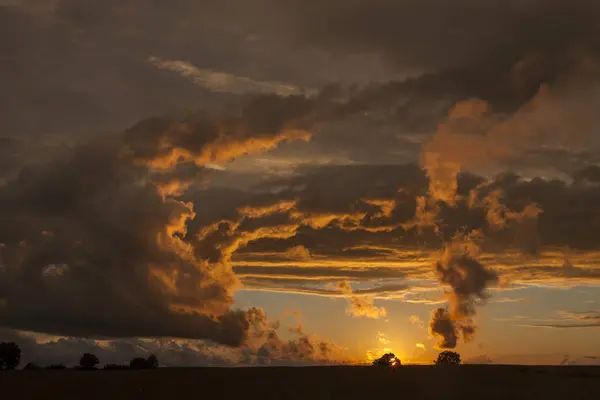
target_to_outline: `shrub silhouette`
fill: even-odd
[[[433,362],[437,365],[453,365],[460,364],[461,362],[460,356],[458,353],[450,351],[444,351],[439,354],[437,359]]]
[[[132,369],[154,369],[158,367],[158,360],[155,355],[150,355],[149,357],[145,359],[140,357],[135,358],[130,361],[129,367]]]
[[[392,353],[387,353],[385,354],[379,358],[373,361],[373,366],[385,366],[390,367],[399,366],[401,365],[401,361]]]
[[[41,368],[40,366],[32,362],[28,362],[23,369],[26,370],[40,370]]]
[[[13,342],[2,342],[0,345],[0,369],[4,369],[13,370],[19,365],[21,356],[21,350],[17,344]]]
[[[47,366],[46,365],[45,369],[50,370],[64,370],[67,368],[62,364],[51,364]]]
[[[102,368],[105,370],[125,370],[130,368],[130,367],[126,365],[114,364],[107,364]]]
[[[91,353],[84,353],[81,358],[79,363],[81,368],[87,370],[96,369],[96,365],[99,364],[99,360],[97,356]]]
[[[144,369],[146,366],[146,359],[139,357],[132,359],[129,364],[129,367],[132,369]]]

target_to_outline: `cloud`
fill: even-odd
[[[342,348],[331,342],[320,339],[315,335],[296,330],[290,338],[279,338],[280,324],[278,320],[270,321],[262,309],[252,308],[245,313],[250,327],[247,341],[242,347],[234,348],[198,340],[171,338],[125,338],[109,340],[96,340],[87,338],[51,336],[28,332],[4,329],[0,330],[0,340],[17,342],[22,350],[22,364],[33,362],[39,365],[44,365],[61,363],[68,366],[77,365],[82,354],[88,352],[97,355],[102,364],[127,364],[133,357],[146,357],[152,354],[156,355],[161,366],[245,366],[270,364],[275,365],[308,365],[341,364],[353,361]]]
[[[282,32],[285,22],[272,16],[281,13],[267,0],[260,0],[251,6],[240,0],[231,0],[199,6],[194,0],[184,0],[176,7],[136,0],[116,1],[112,0],[97,4],[92,1],[46,0],[4,3],[0,5],[1,47],[12,62],[1,65],[0,72],[10,81],[0,97],[3,113],[3,132],[16,135],[59,134],[80,136],[115,131],[149,115],[171,114],[208,106],[221,105],[231,100],[230,94],[208,90],[158,68],[147,61],[153,54],[162,57],[151,59],[155,64],[193,73],[195,78],[214,89],[256,93],[298,93],[303,87],[316,88],[338,79],[352,82],[356,79],[370,81],[369,73],[387,69],[377,57],[336,57],[326,52],[294,47]],[[269,17],[259,10],[270,9]],[[90,47],[96,48],[100,52],[88,52]],[[240,11],[231,15],[231,8]]]
[[[152,56],[147,61],[152,65],[160,69],[169,70],[177,73],[184,77],[189,78],[196,84],[207,89],[217,92],[221,92],[237,94],[266,94],[271,93],[283,96],[308,94],[308,95],[317,93],[314,89],[303,89],[291,84],[287,84],[279,82],[257,81],[247,77],[241,77],[228,73],[199,68],[188,62],[179,60],[165,60]]]
[[[328,280],[323,280],[316,282],[301,277],[296,279],[256,278],[242,278],[243,286],[243,290],[266,291],[309,295],[336,298],[347,298],[347,294],[337,288],[338,285],[343,285],[344,281],[340,281],[335,278]],[[371,309],[367,303],[372,303],[372,299],[403,299],[409,301],[406,297],[413,292],[417,292],[427,290],[427,288],[412,287],[406,284],[391,284],[387,285],[378,285],[364,289],[353,290],[352,293],[360,297],[355,301],[361,304],[356,306],[362,309]],[[373,316],[380,314],[380,308],[374,307]],[[360,316],[363,312],[357,310],[356,312],[349,312],[353,315]]]
[[[277,365],[293,365],[336,364],[350,362],[352,359],[346,355],[343,349],[333,343],[304,332],[300,324],[287,330],[296,336],[286,340],[281,338],[278,333],[279,322],[270,322],[263,310],[252,307],[248,312],[251,323],[254,328],[247,345],[241,349],[242,357],[240,362],[242,364]]]
[[[309,260],[311,259],[311,255],[309,250],[305,247],[301,245],[300,245],[289,248],[286,253],[290,258],[294,259]]]
[[[188,230],[188,222],[195,218],[194,203],[172,198],[186,189],[187,184],[175,191],[164,187],[174,181],[180,186],[183,171],[176,168],[182,163],[194,162],[200,168],[211,162],[224,162],[247,153],[271,148],[281,140],[299,138],[295,134],[281,133],[279,123],[264,129],[259,116],[254,112],[251,119],[236,120],[233,130],[220,129],[228,123],[201,115],[191,115],[181,120],[166,117],[142,121],[122,134],[77,146],[45,163],[30,165],[0,187],[0,217],[3,266],[0,293],[6,304],[2,311],[1,325],[12,328],[66,335],[96,337],[173,337],[209,340],[237,347],[246,341],[248,326],[245,312],[231,309],[234,291],[239,283],[229,264],[232,252],[252,241],[267,237],[288,237],[295,233],[295,225],[265,227],[237,232],[235,224],[222,237],[207,227],[209,239],[221,245],[210,254],[204,251],[198,232]],[[278,105],[278,97],[258,106],[265,111]]]
[[[234,119],[216,119],[203,113],[191,114],[179,121],[168,118],[157,118],[145,120],[129,128],[124,134],[125,154],[129,156],[136,162],[142,163],[158,170],[169,170],[184,162],[189,162],[199,166],[210,164],[222,164],[249,153],[270,150],[285,140],[309,140],[311,133],[300,129],[286,128],[286,124],[290,123],[294,118],[303,116],[306,112],[304,98],[284,99],[266,96],[258,98],[246,105],[242,111],[246,118]],[[284,106],[280,101],[290,104]]]
[[[438,89],[459,91],[463,98],[483,94],[508,102],[536,90],[541,80],[551,80],[568,65],[568,49],[587,44],[592,52],[597,50],[598,27],[593,22],[599,11],[585,0],[572,2],[563,0],[537,1],[514,4],[495,0],[487,1],[485,7],[476,7],[470,0],[460,0],[451,5],[439,0],[428,0],[418,4],[400,3],[389,0],[354,0],[343,8],[335,8],[335,0],[329,0],[327,4],[311,5],[292,0],[280,5],[293,12],[297,40],[301,43],[320,46],[334,51],[363,53],[376,52],[383,54],[399,68],[413,72],[430,71]],[[503,21],[518,21],[515,27],[508,27]],[[441,70],[446,72],[440,76],[434,75]],[[523,59],[517,68],[512,66]],[[496,79],[485,81],[493,75]]]
[[[439,252],[434,250],[412,252],[401,247],[390,247],[386,252],[347,254],[327,251],[322,255],[323,249],[313,249],[311,261],[291,260],[281,257],[280,253],[247,252],[234,255],[233,268],[237,276],[242,280],[246,289],[265,290],[335,296],[325,291],[320,287],[341,280],[363,283],[373,290],[372,294],[379,298],[397,298],[407,302],[424,302],[428,304],[437,304],[444,302],[443,289],[437,282],[437,277],[432,268],[439,259]],[[541,252],[539,259],[533,260],[524,256],[517,250],[494,253],[481,253],[480,258],[481,262],[485,262],[486,268],[495,271],[502,278],[497,286],[490,288],[490,293],[494,292],[497,298],[488,301],[499,303],[521,301],[530,301],[531,299],[499,297],[502,291],[528,287],[565,288],[584,285],[593,285],[597,286],[600,282],[596,267],[598,256],[595,252],[580,251],[572,254],[573,263],[579,265],[572,271],[562,267],[563,252],[549,249]],[[394,255],[403,251],[403,258]]]
[[[424,327],[424,322],[420,317],[416,315],[413,315],[409,317],[409,322],[414,325],[418,326],[422,328]]]
[[[99,341],[91,339],[68,337],[51,338],[50,340],[42,340],[38,335],[26,332],[8,331],[4,330],[0,333],[0,337],[4,340],[16,341],[22,350],[22,365],[31,362],[41,365],[60,364],[71,366],[78,365],[81,355],[86,352],[94,354],[99,358],[101,365],[108,364],[128,364],[131,359],[137,357],[147,357],[151,354],[156,355],[161,366],[195,366],[200,365],[223,366],[231,365],[235,362],[230,358],[231,354],[218,348],[209,346],[201,342],[197,341],[170,339],[123,339],[108,341]]]
[[[331,251],[360,246],[353,242],[364,236],[364,242],[371,238],[377,244],[371,248],[387,246],[393,236],[402,234],[401,242],[407,246],[417,247],[427,243],[428,248],[439,247],[443,243],[432,228],[410,229],[419,197],[427,192],[427,180],[414,164],[403,166],[348,166],[314,168],[290,178],[282,178],[261,184],[258,188],[262,191],[280,190],[274,196],[286,199],[294,199],[296,215],[326,215],[320,225],[329,229],[304,230],[304,235],[295,237],[295,242],[308,248],[312,246],[310,239],[325,241]],[[593,214],[593,199],[598,189],[595,185],[585,187],[567,182],[540,178],[532,180],[510,174],[500,175],[485,186],[479,186],[485,179],[468,174],[462,174],[458,177],[460,198],[456,208],[441,207],[439,218],[444,221],[439,228],[445,239],[449,240],[462,226],[484,231],[486,239],[482,245],[485,251],[493,250],[494,245],[520,249],[525,252],[531,253],[541,246],[548,247],[568,246],[574,249],[592,249],[593,245],[590,236],[583,234],[582,226],[593,232],[595,228],[588,218]],[[360,200],[369,197],[386,198],[397,203],[389,218],[380,218],[378,209]],[[502,202],[506,204],[504,208],[491,205],[491,194],[498,190],[503,191]],[[560,205],[576,200],[581,207],[576,214],[573,209]],[[545,211],[540,214],[521,199],[526,197],[534,200],[537,208]],[[350,242],[343,246],[333,240],[334,235],[338,242],[347,238]],[[471,193],[476,189],[475,203],[470,202]],[[493,218],[502,219],[503,223],[493,222]],[[340,230],[355,231],[351,235]],[[560,225],[563,229],[550,229]],[[496,229],[503,226],[503,231]]]
[[[373,305],[373,300],[370,298],[355,292],[347,281],[339,281],[334,287],[342,293],[349,301],[349,306],[346,311],[349,315],[356,317],[365,317],[375,319],[384,318],[387,314],[387,310],[382,307],[377,307]]]
[[[448,311],[443,308],[436,308],[432,313],[429,324],[429,332],[431,336],[440,338],[440,341],[436,345],[437,348],[442,349],[448,349],[455,348],[458,340],[458,333],[457,328]]]
[[[519,297],[521,298],[497,298],[490,301],[490,302],[495,303],[501,304],[508,303],[514,303],[526,301],[529,299],[525,298]]]
[[[532,327],[561,329],[576,328],[574,329],[583,328],[600,328],[600,311],[563,311],[565,310],[557,312],[560,318],[552,320],[547,323],[537,323],[526,325]]]
[[[384,333],[380,332],[377,333],[377,341],[383,345],[389,345],[391,342],[386,336]]]
[[[482,299],[486,299],[485,289],[491,284],[497,282],[497,276],[495,272],[490,270],[486,270],[475,258],[480,251],[475,241],[470,237],[456,236],[453,241],[444,248],[444,253],[436,267],[437,273],[440,277],[441,282],[451,287],[454,299],[452,305],[454,314],[465,316],[469,315],[468,309],[471,296]]]
[[[0,240],[1,244],[0,322],[14,328],[103,337],[175,335],[242,346],[248,338],[248,314],[231,309],[233,292],[241,288],[349,298],[351,313],[382,315],[372,299],[397,298],[407,302],[440,303],[434,278],[448,291],[448,307],[435,310],[429,328],[447,346],[473,334],[475,307],[486,300],[488,287],[498,284],[498,291],[526,285],[565,287],[576,284],[598,284],[598,152],[597,127],[598,11],[590,2],[558,0],[511,3],[492,0],[484,7],[474,7],[471,1],[426,0],[417,4],[387,0],[351,0],[339,8],[333,0],[312,4],[295,0],[247,2],[232,0],[202,4],[186,0],[173,7],[136,0],[95,2],[66,0],[1,3],[0,7],[0,47],[8,58],[0,69],[7,82],[0,96]],[[282,340],[274,336],[265,354],[317,354],[316,347],[302,338],[286,350]],[[365,53],[375,54],[394,74],[372,73]],[[588,326],[595,322],[571,317],[548,324]],[[364,87],[347,85],[349,76],[365,81],[380,80]],[[169,115],[134,123],[147,115]],[[320,167],[302,165],[318,160]],[[336,293],[327,284],[341,285]],[[271,158],[257,153],[272,151]]]

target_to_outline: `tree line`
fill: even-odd
[[[443,351],[438,355],[437,359],[432,362],[436,365],[456,365],[461,363],[461,359],[459,354],[455,352],[449,351]],[[387,353],[372,362],[373,366],[377,366],[394,367],[401,366],[401,360],[394,355],[394,353]]]
[[[15,342],[0,342],[0,369],[15,370],[21,362],[21,349]],[[159,362],[156,356],[152,354],[146,358],[138,357],[132,359],[128,365],[124,364],[106,364],[102,369],[109,370],[134,369],[155,369],[159,366]],[[96,370],[100,362],[99,358],[95,355],[91,353],[84,353],[80,359],[79,364],[75,369],[86,370]],[[462,363],[458,353],[450,351],[442,351],[434,362],[435,365],[453,365]],[[381,366],[394,367],[401,366],[401,360],[392,353],[387,353],[372,362],[374,366]],[[22,369],[29,370],[43,369],[58,370],[67,369],[63,364],[52,364],[42,367],[34,363],[30,362]]]
[[[21,349],[15,342],[0,342],[0,369],[13,370],[17,368],[21,361]],[[152,354],[146,358],[140,357],[133,358],[128,364],[107,364],[102,368],[105,370],[140,369],[155,369],[159,367],[159,362],[156,356]],[[91,353],[84,353],[79,361],[79,365],[73,368],[80,370],[97,370],[100,363],[99,357]],[[45,366],[41,366],[30,362],[24,366],[23,370],[37,370],[41,369],[56,370],[63,370],[68,368],[62,364],[52,364]]]

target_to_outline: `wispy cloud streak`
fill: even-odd
[[[183,77],[190,79],[197,85],[206,89],[217,92],[236,94],[276,94],[281,96],[300,95],[304,94],[309,95],[314,95],[318,92],[313,89],[302,88],[293,84],[271,81],[262,81],[243,76],[239,76],[226,72],[196,67],[196,66],[189,62],[180,60],[165,60],[152,56],[147,59],[150,64],[160,69],[167,70],[177,73]]]

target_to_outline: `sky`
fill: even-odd
[[[369,362],[391,350],[405,363],[430,363],[441,350],[455,350],[469,363],[598,364],[600,343],[600,161],[597,108],[600,104],[600,9],[588,0],[320,0],[176,0],[0,0],[0,340],[20,343],[24,362],[75,364],[83,352],[95,352],[103,363],[119,363],[154,352],[163,365],[301,365]]]

